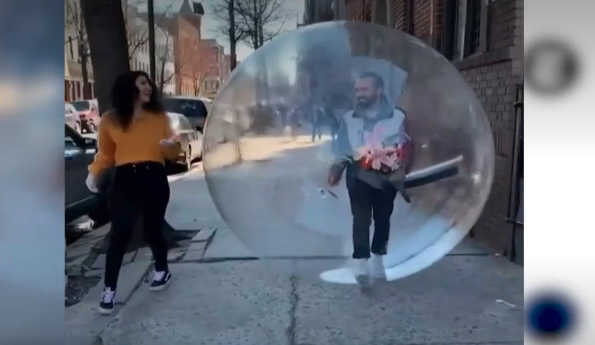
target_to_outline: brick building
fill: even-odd
[[[202,39],[200,45],[201,67],[199,78],[201,85],[199,89],[201,96],[214,98],[223,84],[227,79],[230,73],[230,66],[229,55],[225,54],[224,47],[214,39]]]
[[[157,23],[168,30],[174,40],[173,44],[175,73],[175,93],[178,95],[195,95],[195,80],[200,73],[201,65],[200,45],[201,39],[201,24],[204,13],[204,8],[200,3],[196,3],[185,0],[177,13],[156,19]]]
[[[506,221],[509,202],[510,175],[513,153],[514,124],[517,87],[523,83],[523,0],[332,0],[330,11],[334,19],[343,20],[366,21],[395,28],[413,35],[428,43],[450,60],[458,68],[475,91],[489,118],[495,143],[496,157],[495,176],[491,194],[483,213],[473,230],[473,236],[502,253],[510,253],[514,244],[512,225]],[[304,17],[306,24],[329,19],[322,14],[311,11],[312,15]]]

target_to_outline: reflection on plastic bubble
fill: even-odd
[[[286,270],[288,274],[342,284],[354,284],[359,273],[395,280],[415,273],[431,265],[452,250],[464,237],[477,219],[489,194],[493,177],[494,151],[489,123],[475,95],[455,68],[427,45],[401,32],[369,23],[334,22],[308,26],[282,36],[258,50],[239,66],[218,95],[206,124],[204,166],[209,190],[223,219],[251,252],[268,261],[272,268]],[[294,265],[280,265],[274,258],[293,258]],[[368,263],[350,258],[365,258],[373,254],[379,255]]]
[[[527,320],[528,330],[536,337],[550,339],[558,339],[566,335],[573,330],[576,322],[575,318],[576,312],[570,302],[565,298],[559,295],[550,293],[541,295],[533,299],[527,306]]]
[[[576,55],[570,47],[566,43],[555,40],[543,40],[528,49],[526,55],[525,79],[530,87],[537,92],[548,95],[559,94],[568,91],[578,76],[579,63]]]

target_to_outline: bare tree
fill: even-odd
[[[89,81],[89,76],[88,69],[89,65],[88,61],[90,56],[89,47],[87,40],[87,34],[82,12],[77,1],[66,1],[65,26],[66,31],[74,34],[74,37],[70,36],[65,44],[76,45],[78,56],[78,61],[81,65],[81,74],[83,81],[83,98],[87,99],[91,97],[91,89]]]
[[[136,52],[141,49],[146,45],[148,46],[149,40],[149,29],[148,22],[143,18],[139,17],[135,11],[130,11],[128,6],[136,6],[141,1],[137,0],[122,0],[127,2],[125,8],[125,19],[129,51],[129,62],[131,62]],[[155,21],[155,29],[160,28],[166,21],[173,5],[173,0],[164,11],[162,14],[158,15]]]
[[[161,90],[164,85],[169,83],[174,77],[194,76],[194,72],[189,74],[183,73],[185,66],[192,63],[199,53],[200,49],[195,49],[185,60],[178,62],[174,63],[174,73],[169,75],[165,75],[165,67],[167,63],[167,59],[159,59],[158,57],[157,63],[160,63],[159,68],[160,68],[159,72],[161,76],[159,83]],[[167,36],[169,40],[173,39],[170,33],[166,31]],[[169,54],[173,55],[173,49],[169,49]],[[165,56],[165,54],[162,55]]]
[[[194,96],[200,96],[203,87],[208,76],[209,75],[205,71],[193,69],[192,79],[194,94]]]
[[[293,15],[284,9],[286,0],[236,0],[237,25],[244,34],[243,38],[243,42],[253,49],[257,49],[280,34],[285,23]]]
[[[169,30],[165,29],[158,28],[158,31],[163,33],[165,36],[165,43],[161,51],[157,51],[156,61],[158,68],[158,79],[159,83],[158,85],[160,96],[163,96],[163,92],[165,85],[169,83],[175,72],[168,75],[166,75],[166,68],[167,64],[173,60],[174,51],[172,45],[173,41]]]
[[[75,35],[66,40],[65,44],[71,44],[76,45],[78,53],[78,61],[81,65],[81,71],[83,82],[83,98],[91,98],[91,88],[88,70],[90,66],[89,62],[91,55],[89,40],[87,33],[86,17],[96,17],[96,13],[83,13],[84,0],[75,0],[71,1],[66,1],[65,26],[66,31]],[[145,25],[133,25],[133,14],[129,11],[129,7],[137,6],[142,2],[139,0],[109,0],[107,4],[117,3],[124,19],[124,24],[128,50],[128,63],[130,63],[131,59],[135,52],[148,42],[148,27]],[[166,10],[167,13],[173,5],[173,1]],[[156,25],[160,25],[159,21]],[[100,6],[96,5],[94,8]]]
[[[257,49],[262,46],[266,42],[271,40],[282,32],[283,24],[293,15],[284,9],[286,0],[218,0],[217,5],[213,5],[211,9],[213,13],[219,20],[220,26],[216,28],[215,32],[219,34],[227,37],[230,42],[230,66],[232,71],[237,63],[235,56],[235,48],[237,43],[243,42],[253,49]],[[260,75],[260,79],[255,86],[259,89],[259,94],[266,98],[267,91],[265,86],[267,78],[266,73]],[[262,60],[261,64],[266,64]],[[265,72],[267,68],[262,68]]]
[[[215,27],[214,32],[222,37],[226,37],[230,44],[230,69],[233,71],[237,65],[237,61],[236,48],[238,43],[244,40],[246,36],[246,32],[242,27],[237,24],[236,2],[239,0],[216,0],[211,6],[211,13],[217,20],[219,24]]]

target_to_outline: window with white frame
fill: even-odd
[[[488,16],[489,0],[445,0],[444,27],[442,42],[440,49],[444,56],[450,60],[458,61],[477,54],[484,53],[487,51],[488,30]]]

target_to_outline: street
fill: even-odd
[[[80,345],[178,344],[233,345],[289,345],[436,344],[521,344],[523,340],[523,268],[491,253],[467,239],[447,256],[427,270],[401,280],[375,285],[367,293],[354,285],[342,285],[292,277],[270,270],[265,262],[251,259],[251,255],[229,229],[219,215],[209,195],[201,163],[197,163],[191,171],[170,178],[171,198],[166,215],[167,222],[178,231],[199,231],[185,248],[172,250],[170,266],[174,279],[168,289],[159,293],[150,292],[143,279],[150,266],[150,257],[137,252],[134,261],[123,268],[118,309],[112,317],[100,316],[95,312],[102,284],[90,290],[80,303],[66,309],[67,344]],[[123,291],[128,285],[130,293]]]

